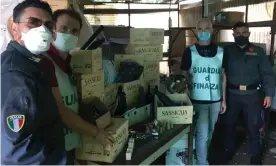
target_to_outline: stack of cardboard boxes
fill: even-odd
[[[127,54],[115,55],[115,67],[117,71],[119,71],[120,63],[124,61],[132,61],[136,62],[142,66],[144,66],[144,70],[140,78],[131,82],[114,84],[104,85],[104,72],[102,68],[102,50],[99,48],[95,50],[75,50],[71,52],[72,58],[71,64],[75,78],[77,88],[79,92],[79,98],[82,100],[86,100],[92,97],[98,97],[110,110],[116,101],[118,86],[122,85],[123,91],[126,93],[127,107],[136,107],[139,97],[139,87],[143,86],[146,92],[149,84],[152,87],[159,84],[159,62],[162,58],[163,54],[164,30],[160,29],[138,29],[134,28],[130,30],[130,43],[127,48]],[[128,138],[128,121],[121,118],[111,118],[111,124],[104,130],[112,132],[115,139],[115,144],[108,146],[104,146],[98,143],[94,138],[83,135],[82,138],[82,146],[76,149],[76,159],[80,160],[93,161],[112,163],[117,156],[122,150]],[[92,107],[90,111],[93,111]]]
[[[130,42],[126,50],[126,54],[115,55],[115,58],[114,58],[116,70],[119,71],[119,67],[121,62],[126,61],[130,61],[135,62],[144,67],[143,73],[139,80],[135,80],[131,82],[127,83],[121,84],[126,95],[127,105],[129,107],[135,107],[138,101],[139,93],[139,87],[142,86],[144,87],[144,91],[147,92],[149,84],[152,88],[156,85],[158,86],[160,81],[159,72],[159,63],[163,56],[163,52],[164,36],[164,29],[140,28],[130,28]]]
[[[72,58],[71,62],[72,70],[73,70],[76,81],[76,85],[80,95],[79,98],[84,99],[92,97],[97,97],[102,100],[103,100],[104,87],[104,73],[102,69],[102,52],[101,48],[99,48],[95,50],[75,50],[71,52]]]
[[[160,81],[159,67],[160,59],[161,61],[163,57],[163,53],[164,35],[164,30],[162,29],[140,28],[132,28],[134,29],[130,29],[130,43],[127,49],[127,53],[132,54],[136,56],[143,56],[143,62],[144,70],[142,80],[145,87],[146,91],[149,84],[152,88],[156,85],[160,86],[159,85]]]
[[[75,79],[77,88],[78,89],[80,102],[84,101],[84,99],[86,103],[90,98],[93,105],[93,97],[99,98],[106,106],[110,106],[111,103],[116,100],[116,84],[105,87],[104,84],[104,73],[102,67],[102,52],[101,48],[94,50],[75,50],[71,52],[72,57],[71,64]],[[80,148],[76,148],[76,156],[75,156],[77,160],[94,161],[112,163],[117,156],[121,151],[127,141],[128,135],[128,120],[121,118],[113,118],[108,122],[104,122],[108,125],[105,129],[106,131],[111,132],[115,140],[114,144],[110,145],[104,146],[98,142],[90,136],[82,135],[81,138],[82,145]],[[84,110],[87,111],[94,111],[92,107],[91,110]]]

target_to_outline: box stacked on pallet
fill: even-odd
[[[141,28],[133,28],[131,29],[130,30],[130,43],[127,48],[127,53],[129,53],[138,56],[143,56],[144,62],[143,82],[147,91],[147,86],[154,87],[155,85],[159,85],[160,80],[159,75],[159,63],[163,56],[163,52],[164,36],[164,31],[163,29]]]

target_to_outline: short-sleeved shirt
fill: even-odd
[[[50,84],[48,83],[44,73],[40,66],[39,62],[41,56],[32,54],[32,53],[15,41],[11,41],[8,45],[6,50],[1,55],[1,120],[1,164],[6,165],[66,165],[66,153],[64,149],[64,141],[63,126],[55,99],[52,93]]]
[[[205,57],[212,57],[216,56],[217,52],[217,50],[218,46],[212,43],[211,44],[206,46],[202,46],[197,44],[195,44],[195,46],[200,56]],[[190,47],[187,47],[184,51],[184,55],[182,56],[181,65],[181,67],[180,65],[181,70],[187,71],[190,70],[190,69],[192,65],[192,58],[191,51]],[[203,104],[208,104],[218,102],[222,100],[216,101],[201,101],[193,100],[194,103]],[[227,62],[227,57],[226,59],[224,55],[222,63],[222,67],[223,69],[226,68]]]
[[[55,47],[51,45],[51,46],[48,52],[47,53],[56,64],[57,65],[59,66],[61,70],[69,75],[71,75],[72,72],[70,66],[71,56],[69,53],[65,60],[59,54],[59,53]],[[40,63],[41,67],[45,70],[49,80],[52,87],[58,87],[58,82],[55,73],[55,67],[52,61],[46,57],[44,57],[41,61]]]

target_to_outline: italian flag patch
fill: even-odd
[[[25,116],[23,115],[10,115],[12,116],[8,116],[7,119],[7,124],[11,131],[12,130],[14,132],[18,132],[23,128],[25,121]]]

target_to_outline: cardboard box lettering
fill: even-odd
[[[105,85],[104,94],[104,104],[108,107],[109,107],[115,103],[117,98],[117,84],[111,84],[106,86]]]
[[[132,94],[137,93],[139,92],[139,88],[141,85],[141,80],[137,80],[135,81],[130,82],[126,83],[122,83],[118,85],[121,85],[123,87],[123,91],[127,94]]]
[[[93,138],[86,136],[82,136],[82,145],[84,145],[80,148],[76,148],[76,159],[80,160],[95,161],[101,162],[112,163],[120,152],[121,152],[124,146],[128,139],[128,120],[127,120],[123,118],[112,118],[112,123],[108,128],[107,126],[106,130],[111,132],[114,133],[113,136],[115,138],[115,142],[112,146],[108,145],[104,148],[104,146],[99,143]]]
[[[95,50],[75,50],[69,53],[72,55],[71,64],[72,69],[74,73],[89,74],[96,72],[102,69],[102,52],[101,48],[99,48]]]
[[[144,69],[143,76],[144,80],[151,80],[159,77],[160,74],[159,69],[159,62],[145,62],[144,65]]]
[[[130,44],[134,44],[143,45],[151,44],[155,45],[164,44],[164,29],[160,29],[146,28],[131,28],[130,31]]]
[[[181,106],[163,107],[159,106],[155,107],[157,108],[156,112],[157,116],[157,120],[160,121],[164,120],[169,121],[173,124],[191,124],[192,122],[194,113],[193,112],[193,106],[187,94],[170,94],[168,95],[167,95],[170,99],[177,103],[184,103],[188,105],[186,106]],[[156,96],[155,98],[155,104],[157,105],[157,101],[158,99]]]
[[[127,53],[137,55],[144,55],[144,60],[147,61],[158,61],[162,59],[163,57],[163,46],[161,45],[128,45],[127,49]]]
[[[99,96],[102,96],[104,93],[104,74],[102,70],[99,71],[92,74],[74,74],[74,76],[76,80],[76,86],[80,94],[81,99],[82,99],[95,96],[100,97],[101,101],[102,99],[103,98]]]
[[[119,84],[120,86],[121,84],[123,88],[123,92],[124,91],[126,95],[126,100],[128,108],[129,107],[134,106],[138,101],[139,94],[140,94],[139,90],[140,86],[143,86],[143,84],[141,80],[138,80],[134,81],[126,83]]]

